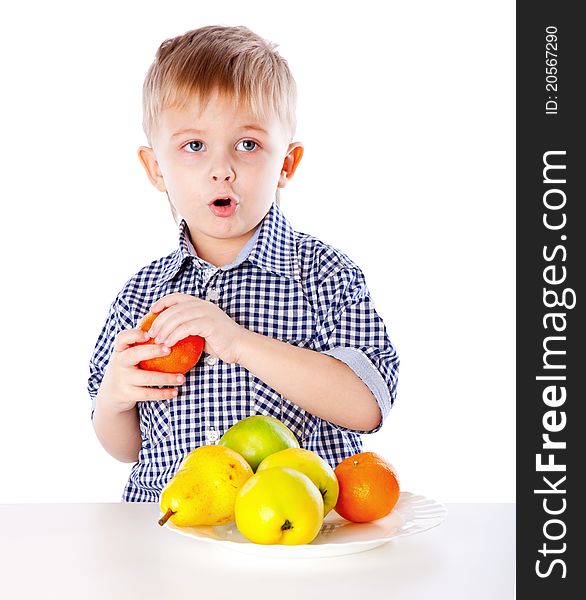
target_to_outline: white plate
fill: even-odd
[[[402,491],[397,503],[389,515],[379,520],[368,523],[352,523],[344,519],[333,510],[325,517],[321,530],[315,539],[309,544],[293,546],[281,545],[264,545],[252,543],[239,532],[234,522],[225,526],[180,528],[168,521],[165,526],[175,532],[200,541],[216,544],[227,549],[258,556],[307,558],[346,555],[371,549],[398,538],[422,532],[437,526],[446,518],[447,510],[444,505],[425,497]]]

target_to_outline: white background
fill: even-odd
[[[397,467],[404,489],[446,502],[515,501],[514,252],[514,44],[515,4],[510,2],[368,2],[147,2],[102,2],[94,7],[72,2],[16,2],[0,19],[2,215],[0,234],[3,290],[1,295],[2,391],[0,422],[0,502],[68,502],[119,501],[130,467],[109,456],[96,439],[90,420],[90,401],[86,389],[88,362],[110,303],[125,281],[143,265],[174,250],[178,234],[165,197],[150,185],[135,152],[146,141],[141,128],[141,89],[144,76],[161,41],[206,24],[245,25],[277,44],[292,69],[299,91],[297,139],[305,144],[305,154],[295,177],[281,195],[281,207],[295,229],[312,234],[344,251],[363,268],[374,302],[401,357],[398,398],[382,431],[364,438],[365,449],[381,453]]]

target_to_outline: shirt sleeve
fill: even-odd
[[[107,365],[113,350],[115,337],[121,330],[134,327],[131,313],[128,307],[119,296],[112,303],[109,308],[108,314],[103,327],[97,341],[92,355],[89,362],[89,375],[87,388],[92,403],[91,410],[91,419],[93,419],[95,409],[96,397]]]
[[[399,357],[389,338],[384,322],[375,310],[363,273],[357,268],[343,268],[327,278],[319,287],[319,296],[321,307],[318,313],[321,317],[314,346],[317,351],[332,356],[348,365],[369,388],[375,397],[381,411],[381,421],[375,429],[368,431],[357,431],[338,426],[340,429],[362,433],[374,433],[381,428],[395,400],[396,396],[399,362]]]

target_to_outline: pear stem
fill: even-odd
[[[171,516],[177,513],[170,508],[169,508],[163,517],[160,518],[158,522],[160,526],[163,526]]]

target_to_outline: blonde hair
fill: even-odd
[[[235,108],[246,107],[257,119],[273,114],[289,127],[292,141],[296,126],[296,111],[297,93],[295,81],[290,71],[286,60],[275,51],[277,45],[262,38],[244,26],[230,26],[210,25],[186,32],[182,35],[166,40],[158,48],[155,59],[147,72],[143,87],[143,128],[150,146],[153,131],[160,113],[165,107],[182,108],[191,98],[196,97],[205,108],[213,92],[217,90],[221,95],[232,98]]]

